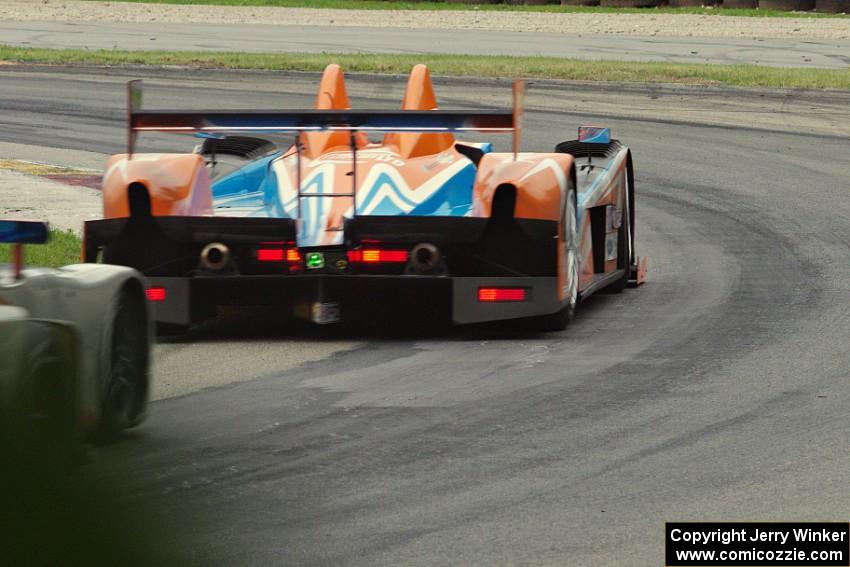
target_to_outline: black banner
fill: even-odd
[[[683,522],[666,524],[665,537],[665,566],[670,567],[699,567],[703,566],[766,567],[784,566],[813,567],[850,567],[850,523],[756,522],[702,523]]]

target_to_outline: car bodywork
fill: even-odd
[[[114,381],[120,361],[116,360],[117,321],[127,321],[122,311],[132,304],[133,319],[127,324],[140,331],[133,359],[138,380],[132,385],[134,393],[124,427],[136,425],[144,419],[148,400],[148,364],[151,325],[148,319],[143,278],[137,271],[125,266],[78,264],[55,268],[22,268],[22,244],[29,241],[14,238],[15,226],[44,225],[43,234],[47,232],[44,223],[0,221],[0,242],[13,242],[18,256],[14,264],[0,264],[0,335],[4,339],[0,344],[0,405],[4,405],[4,415],[13,415],[13,405],[20,411],[31,411],[20,405],[36,401],[43,396],[52,396],[61,388],[71,405],[67,410],[72,419],[74,434],[78,439],[102,430],[116,393]],[[41,370],[48,361],[52,365],[47,376]],[[29,383],[36,379],[45,382],[38,384]]]
[[[110,158],[104,178],[104,220],[85,223],[86,259],[127,264],[148,276],[157,321],[185,326],[211,315],[214,305],[290,303],[298,316],[319,323],[332,322],[365,306],[385,305],[392,295],[404,303],[427,303],[459,324],[533,317],[565,324],[579,299],[599,290],[642,281],[644,268],[634,252],[634,181],[630,150],[618,142],[566,142],[550,153],[518,152],[521,88],[517,85],[512,113],[439,111],[427,67],[413,68],[400,111],[371,112],[351,111],[341,68],[331,64],[322,76],[313,112],[192,112],[141,111],[139,85],[129,86],[129,152]],[[193,133],[205,138],[192,154],[132,154],[134,136],[147,131]],[[494,152],[492,144],[456,141],[458,132],[508,132],[514,135],[514,152]],[[285,151],[250,135],[296,134],[294,142]],[[384,133],[379,140],[366,137],[373,132]]]

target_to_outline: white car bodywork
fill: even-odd
[[[120,266],[96,264],[78,264],[57,268],[24,268],[21,278],[15,280],[13,266],[0,264],[0,369],[0,392],[14,380],[27,353],[20,351],[24,344],[20,338],[27,320],[46,320],[72,330],[76,344],[77,372],[76,390],[78,426],[82,431],[91,430],[100,423],[111,374],[113,331],[119,297],[122,293],[130,293],[145,305],[144,284],[141,275],[133,269]],[[145,384],[141,411],[136,418],[136,424],[143,419],[149,385]],[[148,345],[151,334],[148,322]]]

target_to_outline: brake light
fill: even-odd
[[[527,300],[527,288],[485,288],[483,287],[478,289],[478,302],[523,302]]]
[[[281,248],[260,248],[256,250],[256,257],[258,262],[282,262],[284,259],[284,250]]]
[[[146,287],[145,294],[148,300],[154,302],[162,302],[166,300],[166,288],[159,286]]]
[[[385,263],[406,263],[408,260],[408,251],[404,250],[390,250],[371,248],[367,249],[352,250],[348,252],[348,258],[351,263],[366,263],[370,264]]]

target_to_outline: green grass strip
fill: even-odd
[[[439,10],[541,12],[586,13],[701,14],[724,16],[765,17],[802,17],[807,18],[840,17],[850,17],[846,15],[839,14],[747,9],[722,9],[697,7],[681,8],[612,8],[551,5],[467,4],[426,1],[422,2],[390,0],[112,0],[121,2],[190,5],[217,5],[240,6],[338,9],[384,10],[417,10],[428,11]]]
[[[80,262],[81,246],[81,240],[73,231],[67,231],[51,230],[48,243],[41,245],[26,245],[24,251],[24,264],[31,266],[56,267]],[[12,245],[4,244],[0,246],[0,263],[11,263],[11,253]]]
[[[74,64],[120,66],[152,65],[157,66],[181,66],[201,68],[252,69],[275,71],[320,71],[331,61],[340,64],[345,71],[384,74],[407,74],[416,63],[426,63],[434,75],[512,78],[536,78],[611,82],[670,83],[700,85],[725,85],[754,87],[850,89],[850,69],[806,69],[740,65],[687,64],[656,62],[595,61],[546,57],[381,54],[299,53],[254,54],[250,53],[145,51],[20,48],[0,45],[0,62],[36,63],[60,65]]]

